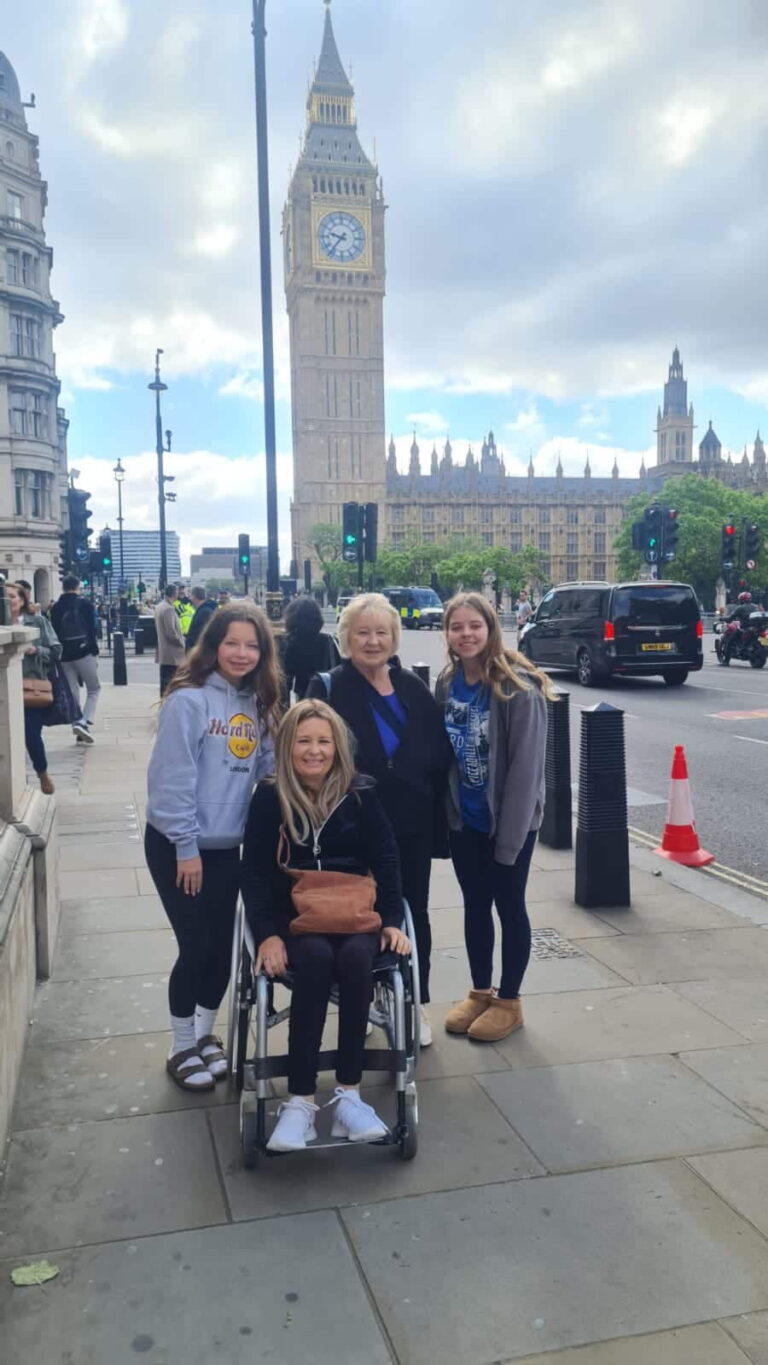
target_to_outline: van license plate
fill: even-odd
[[[672,651],[674,647],[672,643],[655,643],[642,643],[640,647],[641,651],[666,652]]]

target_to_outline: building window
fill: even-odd
[[[593,563],[593,575],[595,579],[605,580],[606,576],[606,564],[605,560],[595,560]]]
[[[512,532],[510,536],[510,548],[511,552],[520,552],[522,549],[522,532]]]
[[[392,507],[392,518],[393,522],[402,524],[404,520],[404,507],[401,505],[396,505]]]
[[[578,534],[574,533],[568,533],[566,537],[566,554],[571,555],[578,555],[579,550],[578,541]]]
[[[550,521],[550,509],[547,507],[538,507],[538,521],[540,525],[549,525]]]
[[[35,289],[39,289],[39,264],[37,258],[29,253],[23,252],[21,258],[21,283],[28,288]]]
[[[509,511],[509,520],[511,525],[520,525],[522,521],[522,514],[520,508],[511,508]]]
[[[566,512],[566,524],[570,526],[577,526],[579,523],[579,518],[578,509],[572,508],[568,508]]]
[[[490,507],[480,507],[480,525],[490,525],[492,521],[492,512]]]
[[[9,248],[6,252],[6,282],[10,284],[18,284],[20,276],[19,267],[19,252]]]
[[[573,581],[578,579],[578,559],[566,559],[566,580]]]
[[[454,507],[451,509],[452,513],[451,521],[453,526],[457,526],[464,527],[464,507]]]
[[[46,439],[48,435],[48,420],[44,394],[30,390],[10,389],[10,421],[12,435]]]
[[[482,544],[488,546],[492,546],[494,541],[493,532],[483,532],[481,536]]]
[[[41,346],[41,330],[39,321],[35,318],[27,317],[20,314],[11,314],[11,346],[12,354],[19,357],[40,358]]]
[[[538,546],[539,550],[548,552],[550,549],[550,532],[540,532],[538,538]]]
[[[594,538],[594,550],[596,554],[604,554],[606,549],[606,536],[605,532],[596,532]]]
[[[425,531],[423,534],[423,539],[424,543],[435,543],[435,531]]]
[[[45,506],[45,475],[39,471],[31,471],[29,476],[28,485],[30,493],[30,516],[37,518],[42,518],[46,515]]]
[[[391,541],[393,548],[402,548],[405,544],[405,531],[393,531],[391,537]]]
[[[13,219],[19,221],[23,220],[24,201],[22,196],[15,192],[11,191],[7,191],[7,208],[8,216]]]
[[[551,576],[551,562],[549,558],[545,558],[541,560],[541,577],[548,582]]]
[[[24,478],[22,470],[15,470],[15,515],[20,516],[24,516]]]
[[[434,524],[435,516],[435,511],[434,507],[422,507],[421,512],[421,519],[423,524]]]
[[[606,525],[606,514],[604,508],[596,508],[594,512],[594,525]]]

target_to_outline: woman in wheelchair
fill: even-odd
[[[244,840],[242,895],[257,951],[255,969],[274,979],[291,972],[292,994],[289,1030],[288,1100],[280,1105],[278,1121],[267,1145],[271,1151],[297,1151],[315,1138],[317,1064],[331,987],[336,982],[339,1002],[337,1069],[332,1136],[362,1142],[387,1136],[387,1127],[359,1093],[369,1007],[372,998],[374,961],[381,950],[407,956],[411,944],[400,928],[403,910],[399,860],[394,837],[371,780],[355,772],[349,734],[343,721],[325,702],[310,700],[298,703],[283,718],[275,740],[275,777],[259,783],[252,799]],[[338,903],[330,918],[316,918],[317,907],[306,910],[313,892],[300,899],[298,873],[315,871],[348,874],[349,884],[339,879]],[[366,877],[373,877],[376,887],[367,889],[381,923],[368,911],[366,932],[338,932],[348,893],[359,894]],[[330,923],[331,931],[306,932],[305,916],[319,930]]]

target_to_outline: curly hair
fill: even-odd
[[[449,646],[449,627],[452,616],[459,608],[468,608],[481,616],[488,628],[488,638],[480,659],[483,683],[501,700],[508,700],[510,696],[509,683],[515,690],[526,691],[537,684],[546,699],[556,701],[558,694],[547,674],[537,668],[521,652],[504,646],[498,615],[487,600],[478,592],[464,592],[454,596],[445,606],[443,624],[448,652],[448,660],[440,676],[443,681],[450,682],[460,662],[459,657]]]
[[[270,624],[263,610],[249,602],[243,602],[220,608],[212,614],[198,642],[188,655],[168,685],[165,697],[182,688],[202,687],[218,665],[218,650],[233,623],[248,623],[253,626],[260,652],[259,662],[242,680],[240,686],[243,690],[250,689],[256,697],[259,713],[271,731],[276,729],[281,711],[281,674]]]

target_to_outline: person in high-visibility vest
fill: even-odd
[[[183,638],[187,635],[193,618],[195,614],[195,606],[190,600],[185,590],[181,590],[179,595],[174,604],[175,609],[179,619],[180,628]]]

